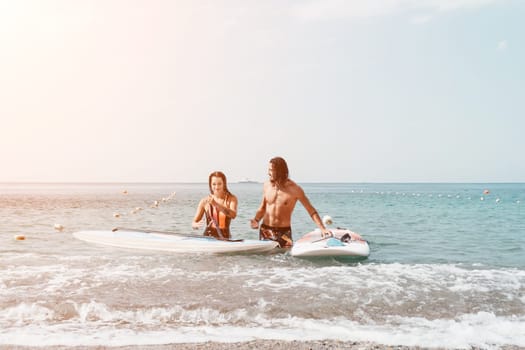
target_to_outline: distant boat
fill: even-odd
[[[238,183],[258,183],[257,181],[246,178],[244,178],[240,180],[239,179]]]

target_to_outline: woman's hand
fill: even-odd
[[[198,222],[193,221],[192,224],[192,229],[198,229],[202,227],[204,223],[204,218]]]
[[[210,194],[208,197],[207,202],[207,204],[215,206],[217,206],[218,202],[215,200],[214,196]]]

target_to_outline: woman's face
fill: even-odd
[[[215,195],[224,193],[224,182],[222,178],[220,177],[213,176],[211,180],[211,188],[214,195],[215,193]]]

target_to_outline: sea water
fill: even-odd
[[[108,230],[117,226],[192,233],[191,224],[199,200],[208,193],[207,184],[0,184],[0,345],[131,345],[264,339],[298,340],[333,339],[448,348],[497,348],[504,345],[525,346],[525,184],[301,184],[320,215],[332,215],[334,226],[345,227],[361,234],[370,243],[371,253],[367,260],[352,261],[329,258],[309,260],[291,257],[288,253],[220,256],[133,250],[94,245],[74,239],[71,233],[81,230]],[[234,238],[257,239],[259,233],[248,226],[262,198],[262,184],[234,184],[228,187],[239,199],[238,217],[231,223]],[[293,216],[293,238],[297,239],[316,227],[299,202]],[[64,231],[54,230],[54,224],[63,225]],[[15,235],[23,235],[26,240],[14,240]]]

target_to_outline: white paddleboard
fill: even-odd
[[[255,240],[225,241],[215,239],[212,237],[183,235],[174,233],[163,233],[160,231],[145,231],[126,229],[119,229],[114,232],[109,230],[105,231],[80,231],[72,234],[76,238],[91,243],[123,248],[165,251],[179,253],[208,253],[217,254],[240,253],[245,254],[269,252],[278,246],[278,242],[263,240],[265,241]]]
[[[346,229],[338,229],[330,230],[334,237],[323,238],[320,230],[318,229],[307,234],[294,243],[290,253],[292,256],[299,257],[368,257],[370,253],[369,244],[358,234]]]

